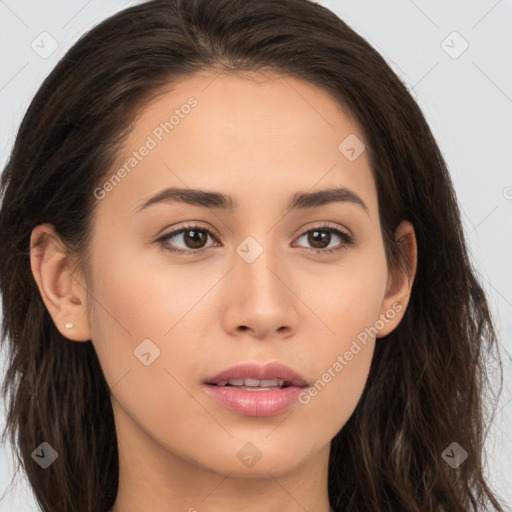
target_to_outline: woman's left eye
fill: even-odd
[[[188,225],[177,230],[170,232],[156,241],[161,243],[164,249],[176,254],[185,255],[195,255],[204,251],[212,246],[203,246],[208,237],[216,238],[214,234],[209,230],[200,226],[194,225]],[[319,244],[320,247],[308,248],[313,252],[321,254],[332,253],[345,249],[353,245],[355,241],[354,236],[333,226],[324,225],[305,231],[297,240],[306,237],[308,242],[312,244]],[[185,248],[179,248],[169,245],[169,240],[180,237],[185,244]],[[332,234],[343,242],[333,248],[328,246],[332,240]]]
[[[354,245],[355,241],[355,237],[350,233],[328,225],[324,225],[309,230],[303,233],[297,240],[306,236],[308,242],[314,244],[319,243],[321,247],[319,248],[312,248],[311,250],[316,253],[326,253],[331,254]],[[330,248],[323,247],[326,242],[328,246],[332,240],[332,234],[343,242],[341,244]]]

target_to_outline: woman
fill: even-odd
[[[44,82],[26,113],[2,179],[0,278],[4,314],[3,335],[10,357],[3,393],[11,392],[6,425],[40,506],[46,511],[231,511],[430,511],[503,510],[482,474],[484,359],[497,342],[486,298],[469,261],[457,203],[446,165],[419,107],[381,56],[329,10],[307,0],[218,0],[155,0],[120,12],[95,27],[70,50]]]

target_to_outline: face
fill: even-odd
[[[312,85],[285,76],[218,76],[204,72],[184,80],[156,98],[140,115],[119,160],[97,191],[88,282],[90,313],[85,315],[87,297],[81,296],[81,306],[71,306],[77,332],[61,331],[72,340],[92,339],[112,395],[117,433],[124,445],[163,464],[173,461],[214,472],[248,476],[282,475],[318,457],[327,460],[329,443],[353,413],[365,386],[377,336],[384,336],[396,327],[405,310],[409,288],[406,280],[395,278],[386,265],[374,179],[363,147],[364,135],[332,98]],[[221,372],[245,363],[258,367],[277,362],[304,379],[300,388],[285,368],[269,365],[269,373],[237,370],[219,380],[236,380],[224,387],[210,385]],[[270,388],[285,380],[283,389],[244,389],[251,377],[260,377],[259,386]],[[185,190],[180,194],[161,193],[171,188]]]

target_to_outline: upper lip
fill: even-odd
[[[219,373],[212,377],[205,380],[205,384],[216,384],[219,382],[245,378],[261,380],[267,380],[280,379],[291,385],[300,387],[304,387],[308,385],[305,379],[299,374],[288,366],[278,362],[270,362],[263,365],[255,363],[245,363],[233,366]]]

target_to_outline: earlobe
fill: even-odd
[[[379,331],[378,337],[384,337],[394,330],[403,317],[407,308],[410,298],[417,267],[417,246],[414,228],[410,222],[405,220],[400,223],[395,233],[395,240],[399,247],[402,255],[403,265],[396,269],[391,270],[388,277],[388,283],[381,316],[384,320],[384,326]]]
[[[84,285],[77,280],[72,271],[68,254],[54,227],[49,224],[41,224],[32,230],[30,246],[30,259],[31,269],[43,301],[58,330],[67,338],[74,341],[87,341],[91,338],[86,309],[86,291]]]

